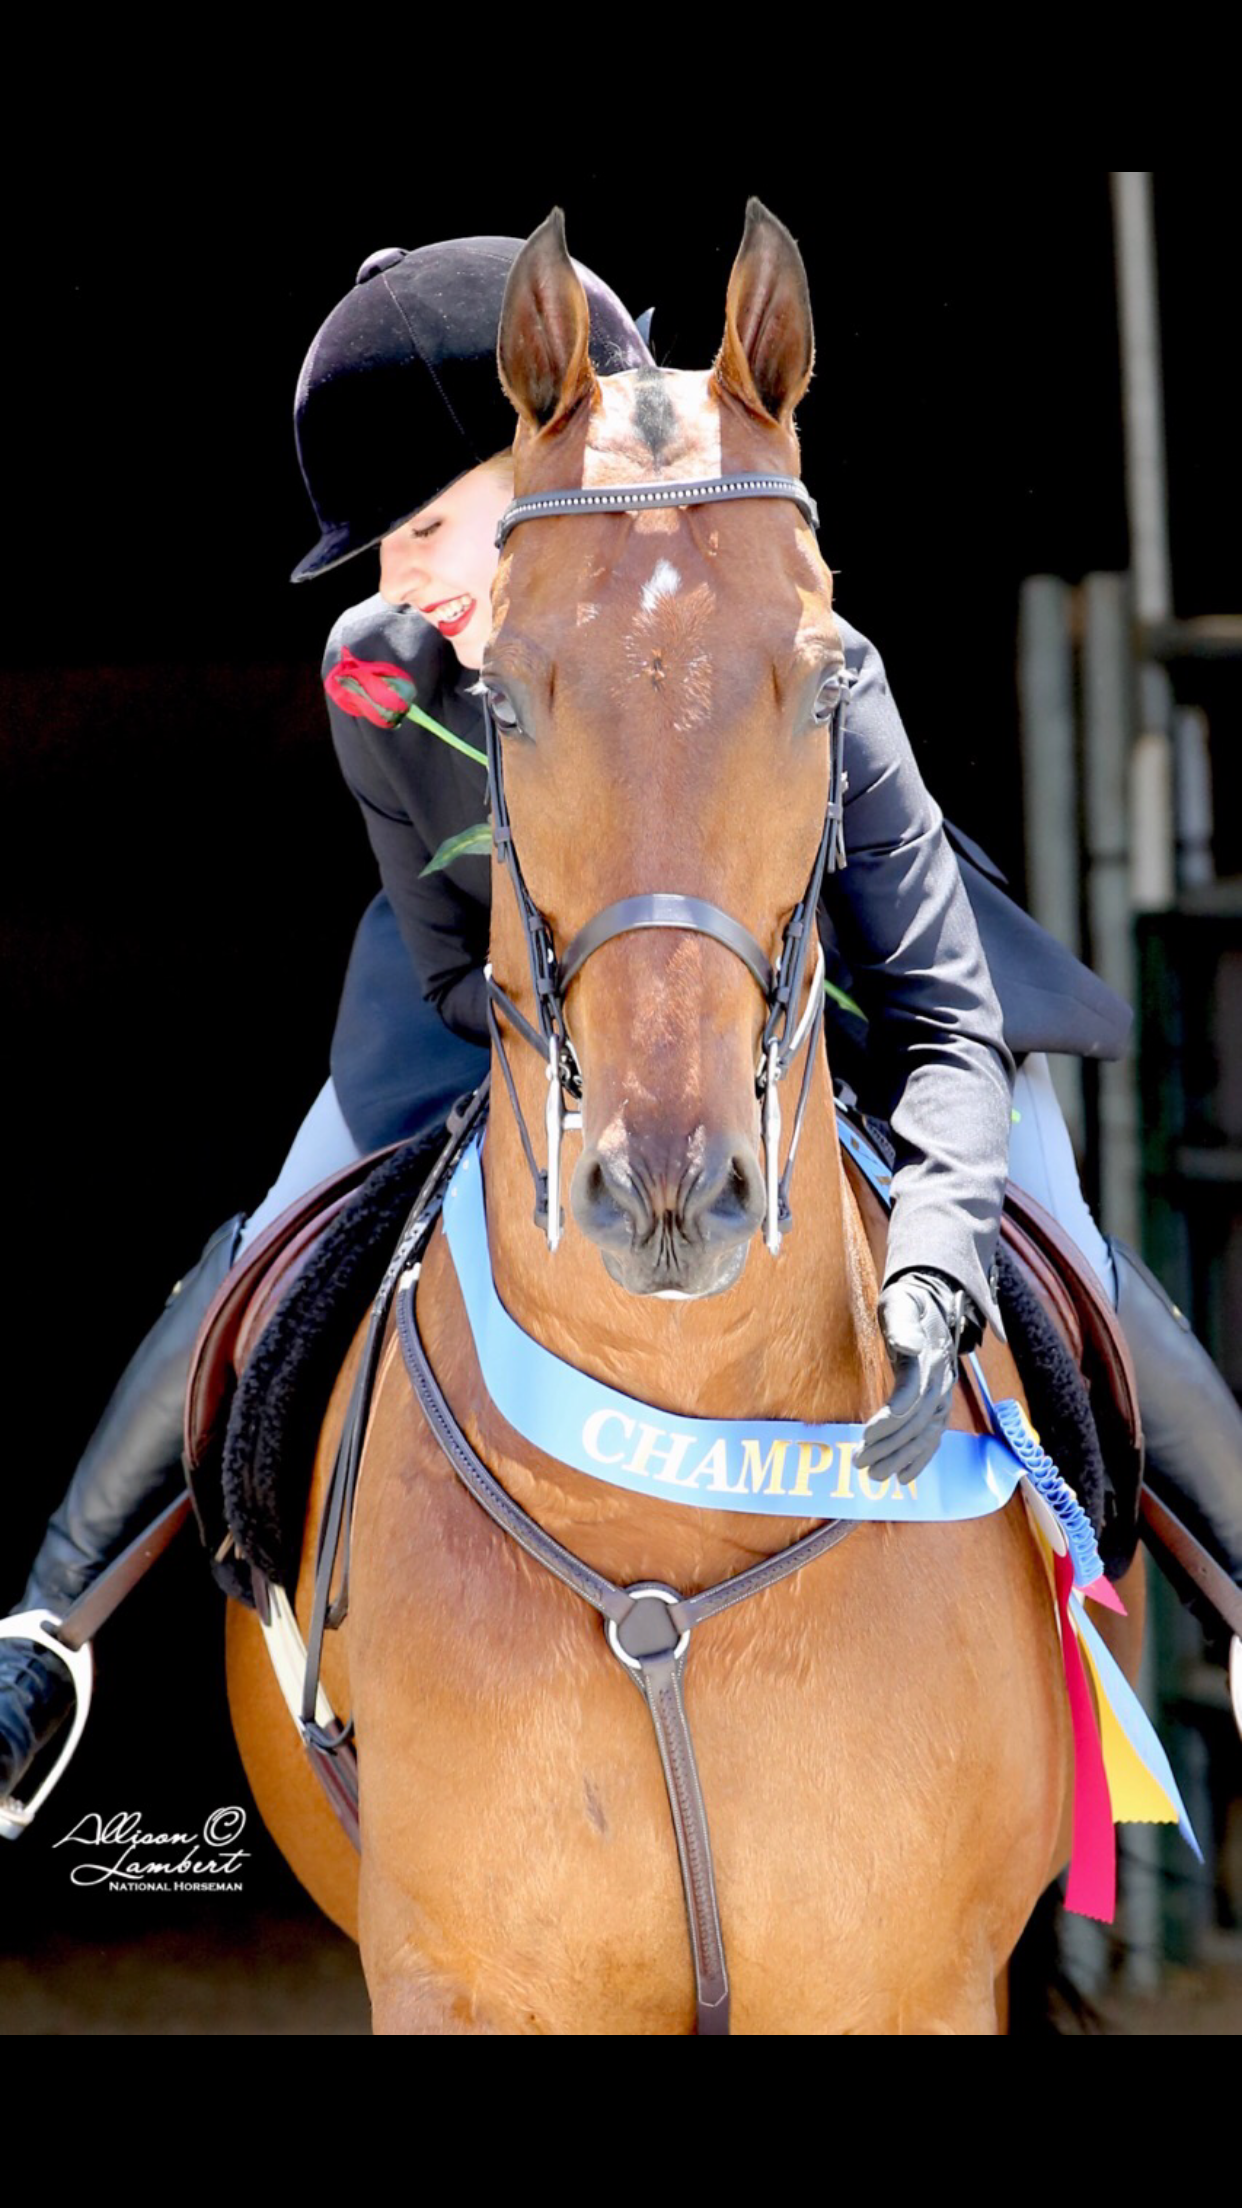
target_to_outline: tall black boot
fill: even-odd
[[[77,1597],[182,1488],[183,1400],[193,1345],[213,1295],[230,1270],[243,1215],[238,1215],[214,1232],[195,1267],[173,1289],[164,1310],[129,1362],[47,1529],[17,1611],[46,1609],[59,1619]],[[37,1643],[0,1638],[0,1797],[13,1793],[33,1758],[54,1735],[74,1699],[66,1666]]]
[[[1146,1446],[1146,1483],[1189,1528],[1242,1589],[1242,1409],[1186,1319],[1153,1274],[1125,1243],[1107,1236],[1118,1283],[1118,1317],[1132,1354]],[[1198,1615],[1215,1625],[1215,1615],[1193,1605]]]

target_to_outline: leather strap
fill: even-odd
[[[329,1804],[353,1847],[360,1852],[359,1790],[357,1756],[352,1739],[352,1721],[332,1741],[315,1726],[310,1734],[302,1727],[304,1745],[313,1771]],[[250,1568],[256,1614],[266,1630],[272,1622],[273,1588],[259,1566]]]
[[[729,2030],[728,1983],[716,1896],[710,1834],[681,1693],[682,1669],[691,1630],[696,1625],[799,1570],[855,1530],[857,1521],[827,1521],[780,1553],[695,1596],[683,1599],[673,1590],[644,1583],[628,1589],[616,1585],[558,1542],[515,1502],[463,1434],[431,1368],[416,1325],[415,1298],[421,1256],[410,1264],[396,1294],[397,1329],[408,1373],[432,1432],[459,1478],[490,1517],[532,1557],[606,1618],[608,1643],[643,1692],[655,1731],[677,1843],[695,1974],[698,2029],[704,2035],[722,2036]],[[660,1605],[665,1639],[651,1639],[653,1600]],[[669,1626],[677,1631],[675,1644],[666,1636]]]
[[[654,508],[687,507],[746,497],[792,499],[812,527],[818,532],[819,522],[816,502],[800,479],[751,472],[724,477],[656,483],[651,482],[547,491],[515,498],[500,519],[494,543],[501,552],[511,531],[523,521],[561,515],[591,513],[633,513]]]
[[[747,927],[707,900],[672,893],[656,892],[621,899],[605,907],[574,936],[559,962],[559,982],[562,1002],[570,983],[588,956],[606,942],[629,930],[653,928],[692,929],[719,940],[746,964],[767,999],[771,997],[774,984],[773,969],[761,945]]]
[[[682,1684],[689,1629],[678,1630],[671,1617],[670,1590],[651,1586],[619,1625],[609,1624],[608,1643],[643,1695],[656,1736],[679,1856],[695,1972],[698,2036],[728,2036],[730,1996],[706,1813],[685,1709]]]
[[[551,929],[529,894],[519,864],[504,788],[501,746],[486,684],[481,684],[495,851],[512,879],[524,933],[550,1087],[547,1112],[548,1164],[539,1169],[520,1109],[494,1012],[495,1001],[508,1012],[510,1002],[486,968],[490,1031],[501,1052],[503,1070],[534,1182],[536,1223],[543,1226],[553,1252],[560,1241],[559,1165],[562,1130],[572,1122],[564,1116],[563,1089],[580,1101],[584,1085],[565,1017],[565,990],[591,951],[629,929],[661,925],[696,930],[722,943],[742,959],[763,990],[768,1008],[756,1072],[756,1096],[763,1100],[762,1132],[765,1153],[766,1247],[775,1256],[792,1221],[787,1192],[806,1097],[806,1071],[784,1174],[777,1174],[781,1114],[775,1088],[787,1072],[803,1032],[798,1013],[809,946],[813,938],[818,952],[817,913],[823,876],[846,865],[843,825],[846,778],[843,765],[846,707],[855,675],[844,668],[837,679],[829,738],[829,789],[821,840],[807,891],[787,924],[775,974],[757,940],[743,925],[707,901],[671,892],[650,892],[615,902],[578,931],[561,965]],[[754,497],[792,500],[815,529],[819,528],[815,503],[799,479],[752,472],[714,478],[553,489],[515,499],[502,515],[495,542],[502,549],[511,530],[525,520],[608,512],[633,514],[650,507],[680,508]],[[521,1018],[521,1033],[539,1049],[531,1024]]]
[[[1140,1496],[1140,1533],[1160,1562],[1161,1551],[1168,1555],[1196,1585],[1234,1635],[1242,1639],[1242,1592],[1221,1566],[1161,1498],[1145,1485]]]
[[[80,1649],[96,1633],[174,1539],[192,1509],[188,1491],[174,1499],[155,1520],[124,1549],[71,1606],[51,1632],[69,1649]]]

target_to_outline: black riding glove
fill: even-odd
[[[875,1480],[895,1475],[902,1484],[917,1475],[931,1459],[945,1430],[958,1373],[959,1356],[981,1340],[985,1326],[969,1294],[945,1275],[928,1269],[903,1272],[883,1289],[876,1312],[896,1382],[888,1403],[868,1422],[855,1462]]]

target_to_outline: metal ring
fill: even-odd
[[[675,1590],[661,1583],[637,1583],[625,1589],[635,1607],[640,1600],[647,1598],[661,1601],[671,1608],[681,1603],[684,1597]],[[613,1652],[627,1669],[639,1674],[643,1667],[644,1659],[631,1656],[619,1641],[618,1625],[625,1622],[609,1617],[605,1622],[606,1637]],[[690,1627],[684,1627],[679,1639],[672,1651],[660,1651],[661,1656],[670,1653],[674,1660],[684,1655],[690,1639]]]

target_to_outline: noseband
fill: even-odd
[[[504,792],[501,745],[487,694],[482,693],[495,848],[511,876],[526,940],[539,1025],[538,1032],[485,968],[488,1021],[535,1186],[535,1223],[545,1230],[553,1251],[561,1239],[560,1166],[563,1132],[582,1128],[583,1077],[566,1022],[564,997],[588,957],[606,942],[628,931],[655,927],[694,931],[711,937],[743,961],[763,992],[769,1010],[759,1049],[754,1086],[762,1107],[766,1202],[765,1243],[774,1256],[792,1224],[788,1188],[809,1092],[809,1081],[824,1010],[824,958],[815,923],[823,875],[844,867],[843,808],[846,779],[841,765],[849,678],[844,672],[831,719],[829,793],[822,837],[805,893],[787,924],[775,973],[761,944],[745,925],[706,900],[670,892],[651,892],[621,899],[605,907],[581,928],[558,960],[551,930],[526,887],[517,856]],[[817,531],[818,511],[803,483],[789,477],[743,474],[718,478],[552,491],[517,498],[502,515],[495,542],[501,551],[510,532],[524,520],[584,513],[640,511],[748,498],[789,498]],[[539,1168],[517,1095],[495,1007],[547,1061],[547,1170]],[[781,1119],[777,1088],[810,1035],[786,1166],[778,1178]],[[811,941],[816,951],[810,998],[800,1020],[796,1016]]]

